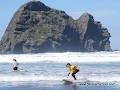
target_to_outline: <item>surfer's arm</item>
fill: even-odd
[[[71,74],[71,69],[69,69],[68,76]]]
[[[69,70],[68,77],[71,73],[71,67],[69,67]]]
[[[68,74],[69,77],[70,73],[70,71]]]

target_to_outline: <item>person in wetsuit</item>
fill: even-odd
[[[68,67],[69,71],[68,76],[71,74],[74,79],[75,81],[76,79],[76,78],[75,74],[79,72],[79,70],[76,66],[72,65],[69,63],[67,63],[66,67]]]
[[[19,65],[16,59],[13,59],[13,63],[14,61],[13,65],[13,69],[14,71],[18,70],[18,65]]]

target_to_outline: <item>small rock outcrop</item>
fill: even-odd
[[[38,1],[31,1],[18,8],[20,9],[16,12],[8,26],[0,42],[0,53],[32,53],[51,52],[68,52],[66,51],[75,52],[82,52],[101,51],[111,51],[110,43],[109,38],[111,37],[109,31],[108,33],[108,29],[103,27],[101,23],[99,21],[95,21],[92,15],[88,13],[84,13],[78,20],[75,20],[71,17],[67,15],[64,11],[60,11],[55,9],[53,9],[43,4],[42,2]]]

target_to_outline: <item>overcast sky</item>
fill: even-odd
[[[102,25],[109,29],[109,33],[110,32],[112,37],[111,38],[111,43],[112,49],[116,50],[120,50],[120,39],[119,41],[120,35],[120,4],[120,0],[41,0],[42,2],[48,6],[61,10],[63,10],[69,15],[73,17],[74,19],[78,19],[81,15],[82,13],[87,12],[93,15],[96,21],[101,21]],[[0,3],[0,35],[0,39],[4,33],[5,30],[14,14],[19,7],[23,4],[31,0],[1,0]]]

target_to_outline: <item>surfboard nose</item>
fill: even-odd
[[[65,85],[73,84],[73,82],[69,80],[65,80],[65,78],[63,81]]]

